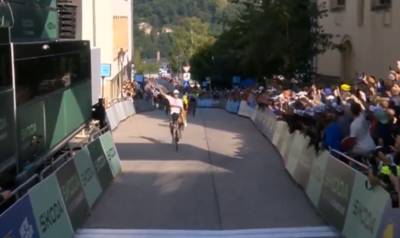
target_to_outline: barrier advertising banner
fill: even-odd
[[[264,109],[262,121],[263,125],[261,131],[262,129],[262,133],[272,141],[273,135],[272,130],[271,132],[271,127],[274,119],[275,119],[271,113],[272,113],[268,108]]]
[[[115,110],[117,114],[118,121],[120,122],[126,119],[127,117],[123,109],[123,103],[121,102],[119,102],[115,104]]]
[[[73,237],[74,232],[68,216],[68,215],[57,180],[56,175],[51,175],[33,188],[29,191],[29,195],[31,202],[35,219],[37,222],[39,233],[41,238],[69,238]]]
[[[313,162],[314,162],[316,158],[316,154],[315,150],[313,146],[308,147],[308,137],[305,144],[303,148],[302,153],[298,154],[297,159],[297,165],[294,171],[293,177],[296,182],[304,189],[307,187],[311,172]],[[292,145],[295,146],[295,144]]]
[[[391,201],[388,201],[385,207],[384,213],[382,217],[380,227],[379,226],[378,234],[377,238],[395,238],[400,237],[400,209],[398,208],[392,208],[392,206]]]
[[[343,234],[347,237],[352,237],[373,238],[377,237],[380,222],[385,209],[386,204],[389,202],[390,198],[389,194],[381,187],[377,187],[372,190],[367,190],[365,187],[365,182],[368,181],[367,177],[359,172],[355,172],[356,175],[349,207],[347,213]]]
[[[88,145],[88,147],[93,164],[96,171],[96,173],[103,191],[106,190],[111,183],[113,178],[110,167],[108,164],[106,157],[103,151],[102,145],[100,141],[100,139],[95,140],[95,141]]]
[[[255,115],[254,121],[255,125],[258,130],[262,131],[262,130],[264,123],[264,110],[260,108],[257,108]]]
[[[65,204],[73,227],[76,231],[83,223],[89,215],[90,209],[84,193],[78,173],[73,160],[69,160],[63,167],[56,171],[56,175],[58,182],[63,198]]]
[[[39,238],[39,231],[38,233],[36,222],[34,218],[33,212],[30,201],[29,196],[25,196],[16,203],[0,216],[0,238]]]
[[[116,112],[114,107],[111,107],[106,110],[107,119],[109,123],[111,130],[113,130],[117,127],[119,122],[117,117],[116,116]]]
[[[275,134],[276,130],[276,128],[278,121],[275,117],[275,116],[272,111],[268,110],[267,111],[267,126],[266,130],[267,136],[268,138],[272,139]]]
[[[345,219],[349,205],[354,183],[355,177],[355,173],[353,170],[349,169],[347,165],[336,159],[329,159],[328,161],[323,183],[322,190],[318,206],[319,211],[321,212],[322,216],[326,218],[330,224],[334,225],[338,230],[342,231],[344,226]]]
[[[203,108],[212,108],[213,106],[213,100],[211,99],[199,99],[197,103],[197,106]]]
[[[87,200],[90,207],[92,207],[102,192],[101,186],[97,177],[96,171],[92,162],[88,148],[85,147],[76,155],[74,161],[77,168],[81,183]]]
[[[298,131],[295,131],[292,136],[293,138],[291,147],[287,157],[283,158],[285,163],[286,168],[291,175],[294,176],[294,173],[297,166],[299,153],[302,153],[303,149],[305,145],[306,138]],[[274,138],[277,137],[281,130],[279,130],[280,127],[277,128],[277,133],[275,133]],[[280,124],[279,122],[278,125]]]
[[[286,164],[287,158],[288,157],[283,157],[286,152],[285,150],[288,148],[288,144],[287,146],[288,141],[287,139],[289,138],[290,134],[288,128],[288,126],[286,122],[283,122],[280,133],[281,133],[278,139],[277,144],[276,146],[280,153],[284,159],[284,160]]]
[[[276,125],[276,134],[275,132],[272,138],[272,143],[279,149],[278,145],[280,140],[280,138],[283,134],[284,130],[286,129],[287,131],[287,126],[285,129],[286,124],[286,122],[282,121],[277,121]]]
[[[111,132],[106,133],[100,137],[101,144],[108,163],[110,167],[113,177],[117,177],[122,171],[121,166],[119,155],[114,144]]]
[[[229,112],[237,114],[239,110],[240,102],[238,101],[233,101],[229,100],[226,104],[226,110]]]
[[[280,149],[281,155],[287,160],[288,157],[292,146],[296,146],[297,145],[293,144],[294,138],[294,133],[292,134],[291,135],[288,129],[287,132],[281,140],[281,144]]]
[[[251,118],[255,110],[255,105],[248,103],[248,101],[242,100],[240,103],[238,114],[238,115],[246,117]]]
[[[328,151],[326,151],[321,154],[314,160],[312,164],[310,176],[308,181],[308,185],[306,187],[306,193],[311,201],[315,207],[318,207],[319,199],[321,194],[323,183],[328,161],[328,159],[333,159]]]
[[[132,116],[134,114],[133,107],[133,101],[129,100],[125,100],[123,104],[125,113],[128,117]]]

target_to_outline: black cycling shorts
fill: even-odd
[[[171,122],[173,122],[173,123],[177,121],[179,119],[180,115],[178,113],[174,113],[172,114],[171,115]]]

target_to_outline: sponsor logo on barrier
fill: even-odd
[[[40,229],[42,233],[46,233],[57,221],[59,221],[62,216],[64,212],[64,210],[60,200],[57,200],[57,201],[50,205],[44,212],[39,215],[39,219]]]
[[[310,178],[310,177],[312,165],[316,158],[316,154],[314,149],[313,147],[307,148],[309,147],[304,147],[303,151],[298,155],[298,162],[296,168],[294,172],[294,178],[305,190],[307,186]]]
[[[313,170],[312,171],[311,175],[315,178],[316,181],[322,183],[323,181],[323,173],[322,169],[319,166],[315,166]]]
[[[283,157],[284,162],[286,168],[290,174],[294,177],[294,173],[296,169],[298,161],[298,155],[301,154],[305,145],[305,140],[304,136],[297,131],[292,135],[293,139],[292,144],[294,145],[290,148],[287,158]],[[277,145],[278,144],[280,135],[282,130],[282,122],[278,122],[280,123],[277,123],[277,133],[275,133],[273,138],[277,141]]]
[[[77,193],[78,193],[80,188],[80,184],[79,179],[77,175],[75,175],[65,182],[65,183],[61,188],[62,191],[64,196],[65,200],[69,200],[73,199],[76,194]]]
[[[92,143],[88,146],[88,148],[90,152],[90,156],[93,162],[94,168],[96,171],[100,184],[104,191],[110,184],[113,178],[112,172],[106,157],[103,150],[102,144],[100,140],[101,139],[98,139]]]
[[[30,224],[28,219],[26,218],[25,218],[19,229],[19,233],[21,238],[33,238],[34,234],[34,229],[32,224]]]
[[[353,187],[355,176],[354,172],[339,161],[335,159],[328,159],[327,169],[325,174],[320,199],[318,205],[321,212],[328,220],[333,225],[340,230],[342,230],[344,226],[348,207],[350,202],[351,194]]]
[[[98,173],[102,171],[104,167],[108,166],[107,165],[107,162],[104,155],[101,155],[94,160],[95,164],[94,163],[95,167],[97,173],[98,171]]]
[[[86,200],[76,167],[74,161],[70,160],[67,164],[65,164],[62,168],[58,170],[56,174],[67,209],[70,218],[74,228],[77,229],[79,225],[83,223],[85,218],[89,215],[89,206]]]
[[[355,171],[356,175],[355,180],[351,196],[351,200],[347,214],[345,224],[343,231],[344,236],[348,237],[352,237],[373,238],[377,237],[379,225],[386,205],[390,199],[388,193],[383,188],[377,187],[372,190],[365,189],[365,181],[367,180],[367,176]],[[351,170],[353,169],[349,168],[347,169]]]
[[[328,187],[336,196],[337,197],[341,199],[348,199],[350,196],[350,187],[344,180],[339,177],[325,177],[324,181],[324,185]]]
[[[83,189],[85,195],[88,203],[90,207],[94,205],[95,202],[101,193],[102,191],[92,160],[90,157],[88,148],[85,147],[77,154],[74,160],[80,179]]]
[[[51,238],[58,237],[56,238],[73,237],[73,230],[64,202],[60,188],[55,175],[50,176],[37,185],[29,192],[29,196],[31,201],[34,215],[37,222],[41,238]],[[42,196],[45,194],[47,196]]]
[[[110,161],[111,159],[116,157],[116,152],[115,148],[111,147],[113,148],[109,148],[106,152],[107,157]]]
[[[331,159],[330,156],[329,152],[324,152],[318,156],[313,162],[308,182],[308,184],[305,190],[312,203],[317,207],[320,199],[321,194],[324,181],[324,177],[328,161],[328,159]]]
[[[121,171],[121,166],[119,158],[119,156],[114,145],[114,144],[111,133],[106,133],[100,137],[100,139],[105,156],[106,154],[107,161],[112,173],[113,177],[116,177]]]
[[[81,178],[82,186],[84,186],[84,187],[88,185],[90,181],[94,178],[94,172],[92,168],[87,168],[80,174]]]
[[[33,213],[30,200],[28,196],[25,196],[0,216],[0,238],[12,238],[16,237],[27,238],[39,238],[39,233],[37,229],[36,224]]]
[[[356,199],[354,205],[353,203],[352,211],[353,215],[357,217],[366,230],[370,232],[371,236],[373,233],[376,225],[377,219],[373,215],[369,208],[365,206],[362,202],[357,199]]]

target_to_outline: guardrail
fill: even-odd
[[[114,103],[108,108],[106,110],[107,119],[111,130],[114,130],[118,127],[120,123],[136,113],[133,100],[132,98],[127,98],[129,99],[119,100],[114,100],[115,103]]]
[[[368,166],[363,163],[362,163],[339,151],[335,150],[331,150],[332,153],[338,155],[338,156],[347,160],[352,164],[355,164],[365,171],[368,171]]]
[[[0,216],[0,237],[7,236],[20,237],[21,224],[29,228],[29,236],[42,238],[53,237],[59,237],[72,238],[75,230],[79,228],[90,214],[90,210],[101,195],[110,185],[115,177],[121,173],[120,159],[108,127],[95,132],[89,137],[88,144],[81,146],[79,151],[67,151],[59,157],[50,160],[50,164],[38,174],[34,174],[10,193],[17,201]],[[108,121],[115,119],[114,127],[136,113],[132,99],[117,101],[107,112]],[[48,156],[54,156],[54,152]]]
[[[367,166],[338,151],[332,151],[332,155],[329,151],[317,153],[313,148],[308,146],[309,138],[297,131],[290,135],[287,123],[283,121],[278,121],[274,114],[268,109],[252,108],[243,100],[238,111],[239,115],[250,118],[258,129],[270,140],[280,154],[286,169],[295,182],[303,189],[311,202],[323,218],[335,227],[347,238],[365,238],[400,237],[400,209],[392,208],[391,196],[381,187],[376,187],[371,190],[366,189],[365,183],[369,180],[366,175],[338,159],[334,155],[338,155],[347,160],[356,167],[362,170],[368,170]],[[226,105],[233,104],[229,100]]]
[[[77,152],[76,154],[66,153],[54,160],[53,164],[44,169],[40,174],[36,174],[22,184],[12,192],[13,196],[18,199],[15,203],[0,216],[0,237],[15,237],[24,236],[44,238],[55,237],[72,238],[75,232],[84,222],[89,215],[91,209],[100,196],[110,185],[115,177],[121,173],[121,168],[119,156],[112,139],[111,131],[103,134]],[[30,232],[25,236],[20,232]],[[34,187],[28,186],[32,183],[35,183]],[[19,194],[26,189],[27,193]]]
[[[18,194],[24,190],[24,189],[28,189],[26,187],[35,183],[39,182],[39,176],[40,175],[36,174],[35,175],[31,177],[27,180],[12,191],[10,196],[12,197],[10,198],[15,198],[17,201],[20,197],[20,194]],[[0,203],[0,207],[7,203],[9,201],[7,200]]]

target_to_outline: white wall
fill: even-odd
[[[132,20],[133,16],[132,1],[135,1],[133,0],[113,0],[113,12],[114,16],[128,16],[129,28],[129,50],[128,55],[129,53],[129,58],[132,59],[133,57],[132,53],[133,41],[133,27]]]
[[[102,91],[101,89],[102,85],[100,72],[101,62],[101,52],[99,48],[92,48],[91,53],[91,81],[92,97],[92,101],[93,105],[97,103],[99,98],[102,97]]]
[[[90,40],[91,44],[92,48],[93,46],[93,38],[94,40],[93,31],[93,0],[82,0],[82,39],[86,40]]]
[[[96,47],[100,49],[101,53],[101,63],[110,64],[112,65],[112,72],[111,77],[105,80],[111,80],[119,73],[118,62],[114,57],[113,52],[113,16],[124,16],[128,17],[129,27],[128,31],[129,35],[129,58],[132,59],[132,49],[133,45],[132,30],[133,30],[132,23],[133,10],[132,7],[132,0],[82,0],[82,39],[91,41],[91,47]],[[105,95],[109,94],[113,88],[110,81],[106,86]],[[95,4],[95,24],[93,24],[93,4]]]
[[[354,71],[360,73],[365,71],[379,77],[386,77],[389,65],[394,66],[396,60],[400,58],[400,1],[396,0],[392,1],[392,6],[389,11],[371,11],[371,0],[364,0],[364,7],[362,10],[359,5],[362,0],[347,0],[345,10],[337,11],[329,11],[329,16],[321,20],[320,22],[327,32],[333,34],[333,41],[340,44],[346,37],[352,42],[354,58]],[[333,76],[341,76],[341,61],[340,53],[336,50],[332,50],[318,57],[318,73]],[[364,23],[359,26],[358,17],[361,10],[364,12]],[[329,8],[329,1],[325,0],[318,0],[319,3],[327,2]]]

